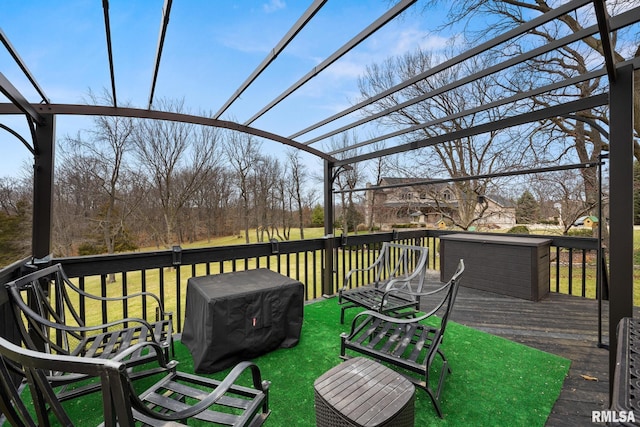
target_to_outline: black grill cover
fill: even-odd
[[[251,359],[280,347],[287,348],[295,346],[299,341],[303,317],[304,287],[300,282],[267,269],[252,270],[189,278],[187,288],[184,329],[182,335],[182,341],[190,351],[193,358],[195,371],[199,373],[213,373],[234,365],[241,361]]]

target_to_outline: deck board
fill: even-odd
[[[537,302],[505,296],[461,286],[451,317],[453,321],[551,353],[564,357],[572,361],[569,372],[560,395],[547,421],[546,426],[556,426],[599,425],[591,422],[591,411],[607,409],[609,397],[609,351],[599,346],[598,331],[598,302],[585,298],[552,293],[542,300]],[[602,344],[608,344],[608,307],[606,301],[602,305]],[[597,379],[588,381],[583,375]]]

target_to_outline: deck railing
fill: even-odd
[[[120,294],[124,295],[140,291],[150,291],[159,295],[166,309],[174,312],[177,332],[182,331],[186,288],[188,277],[259,268],[268,268],[300,281],[305,285],[305,300],[317,299],[324,294],[337,292],[346,273],[353,268],[366,266],[374,261],[382,242],[388,241],[429,247],[428,268],[439,269],[439,237],[452,231],[417,229],[413,230],[324,238],[191,249],[174,248],[152,252],[60,258],[51,261],[61,263],[69,276],[75,279],[82,288],[104,296]],[[550,291],[595,298],[595,275],[597,260],[597,239],[556,236],[544,236],[552,240],[551,267],[552,273]],[[87,307],[84,301],[79,301],[80,312],[87,320],[104,323],[118,317],[138,315],[146,318],[153,315],[147,313],[146,307],[140,307],[140,313],[126,312],[124,306],[121,312],[107,312],[105,307]],[[324,267],[325,263],[325,250],[328,238],[333,240],[333,279],[331,284],[325,283]],[[19,263],[0,272],[0,284],[4,284],[19,274],[20,267]],[[0,303],[7,298],[0,293]],[[362,284],[370,278],[360,277]]]

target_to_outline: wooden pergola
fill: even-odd
[[[449,141],[558,117],[575,117],[574,113],[608,105],[609,121],[608,134],[610,146],[609,156],[610,214],[610,303],[609,336],[614,338],[620,318],[632,316],[633,298],[633,223],[634,71],[640,67],[640,58],[634,57],[620,61],[613,55],[612,34],[640,22],[640,7],[631,8],[612,16],[607,13],[605,0],[573,0],[506,32],[428,70],[288,136],[253,127],[252,123],[278,105],[284,99],[301,88],[333,63],[414,4],[417,0],[401,0],[357,35],[266,105],[259,106],[256,114],[242,123],[219,119],[222,115],[262,73],[324,6],[327,0],[315,0],[262,62],[212,117],[180,114],[154,109],[154,96],[172,5],[172,0],[165,0],[147,108],[122,108],[117,101],[108,0],[103,0],[104,19],[113,105],[75,105],[55,103],[50,100],[6,35],[0,31],[0,40],[38,93],[40,98],[29,100],[0,72],[0,90],[9,101],[0,104],[0,116],[21,115],[27,121],[30,131],[28,139],[0,121],[2,130],[10,133],[31,151],[34,161],[34,182],[32,255],[36,259],[45,259],[51,252],[52,200],[55,166],[56,117],[70,115],[93,116],[116,116],[175,121],[235,130],[297,148],[324,160],[325,233],[330,236],[333,232],[333,184],[337,173],[353,164],[431,146]],[[466,129],[430,138],[421,138],[379,149],[375,142],[408,134],[418,129],[437,125],[454,117],[443,117],[438,122],[423,123],[389,134],[383,134],[334,151],[325,151],[319,148],[319,142],[375,121],[388,115],[479,79],[512,69],[537,56],[546,54],[568,44],[578,42],[588,36],[597,37],[603,45],[603,66],[587,73],[551,83],[540,83],[539,87],[503,99],[493,105],[479,105],[455,115],[473,114],[528,99],[542,93],[550,92],[585,81],[605,77],[608,81],[608,90],[590,97],[570,100],[560,97],[551,105],[495,121],[487,121]],[[580,9],[589,9],[597,22],[576,33],[520,53],[492,66],[461,77],[451,84],[374,114],[364,114],[366,108],[419,82],[526,34],[538,27]],[[610,371],[612,379],[616,356],[615,340],[611,340]],[[347,117],[358,112],[361,118],[344,125],[336,124]],[[332,257],[327,256],[325,270],[331,279]],[[350,157],[348,153],[356,147],[360,154]],[[320,135],[304,140],[313,130]],[[327,239],[327,250],[332,251],[332,239]],[[471,176],[457,179],[478,179]]]

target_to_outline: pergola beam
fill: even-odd
[[[597,34],[600,28],[596,24],[571,34],[509,59],[493,66],[484,69],[419,96],[353,122],[304,142],[306,146],[356,127],[386,116],[392,113],[447,92],[453,89],[470,83],[517,65],[544,54],[575,42],[591,35]],[[640,10],[635,9],[621,14],[616,20],[614,29],[618,29],[628,25],[638,19]],[[571,85],[576,81],[573,80],[583,81],[597,76],[588,73],[566,80],[554,85],[550,85],[550,90]],[[607,63],[606,72],[609,73],[609,64]],[[488,109],[480,107],[479,111]]]
[[[24,146],[30,151],[32,155],[35,155],[36,153],[35,149],[30,145],[26,139],[22,137],[19,133],[7,126],[1,123],[0,124],[0,128],[3,129],[11,134],[23,143]]]
[[[385,149],[336,161],[336,166],[360,162],[384,156],[396,154],[459,139],[538,121],[549,118],[567,115],[577,111],[581,111],[608,104],[609,95],[605,93],[573,101],[491,122],[433,137],[414,141],[408,143]]]
[[[165,0],[165,2],[162,11],[162,17],[156,54],[154,64],[154,68],[148,104],[148,110],[152,107],[159,69],[165,38],[170,16],[172,0]]]
[[[40,111],[44,114],[65,115],[96,116],[129,117],[133,118],[163,120],[181,122],[227,129],[253,135],[262,138],[287,145],[301,150],[328,161],[335,161],[334,157],[319,150],[304,145],[274,133],[243,125],[235,122],[210,118],[200,116],[164,111],[95,105],[50,104],[45,106],[37,105],[28,107]],[[14,104],[0,104],[0,115],[7,114],[16,114],[21,111]]]
[[[111,86],[112,90],[113,106],[117,107],[116,87],[115,82],[115,76],[113,58],[112,47],[111,34],[109,14],[109,0],[103,0],[103,11],[104,17],[106,38],[108,57],[110,72]]]
[[[19,67],[36,90],[41,97],[43,102],[48,103],[50,102],[44,91],[40,86],[22,59],[8,39],[4,33],[0,28],[0,39],[9,53],[13,58]]]
[[[470,176],[454,177],[448,178],[414,181],[405,183],[382,185],[373,186],[334,191],[335,194],[395,188],[401,188],[411,186],[433,185],[456,182],[461,182],[484,179],[490,179],[494,178],[525,175],[566,170],[570,170],[586,168],[597,166],[599,162],[586,162],[582,163],[554,166],[494,173],[481,174]]]
[[[446,116],[416,125],[367,140],[342,148],[331,151],[329,154],[334,155],[381,141],[399,136],[450,121],[475,114],[505,105],[514,103],[521,100],[544,93],[549,92],[578,83],[600,77],[606,73],[605,68],[576,76],[560,82],[545,86],[526,92],[518,93],[510,97],[505,98]],[[640,65],[640,56],[636,62]],[[307,141],[302,143],[308,145]]]
[[[593,0],[576,0],[571,2],[564,4],[493,39],[483,43],[474,48],[467,51],[428,70],[402,82],[380,93],[331,116],[296,133],[289,136],[292,139],[307,133],[365,107],[390,95],[440,72],[450,68],[501,44],[512,39],[556,18],[590,3]]]
[[[327,0],[315,0],[279,42],[270,52],[267,56],[251,74],[234,93],[223,105],[213,117],[217,119],[226,111],[233,102],[238,99],[241,95],[255,80],[277,57],[297,35],[325,4]]]
[[[0,71],[0,90],[11,102],[19,111],[13,113],[24,113],[37,123],[43,123],[44,119],[41,115],[26,99]]]
[[[599,30],[605,62],[609,79],[613,83],[616,79],[616,67],[612,42],[610,35],[610,17],[607,11],[604,0],[594,0],[593,2]]]

